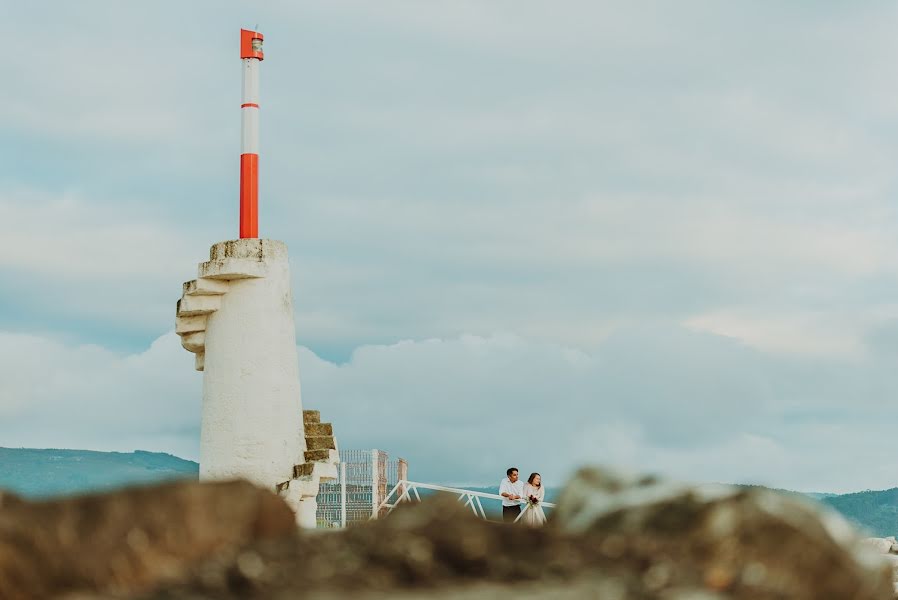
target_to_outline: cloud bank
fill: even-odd
[[[0,60],[0,101],[0,351],[0,444],[157,449],[195,457],[200,382],[170,334],[174,302],[212,243],[236,235],[239,90],[236,29],[258,23],[267,36],[263,81],[261,230],[289,244],[306,401],[333,418],[345,446],[378,446],[408,457],[425,480],[490,482],[509,460],[560,480],[573,463],[595,460],[715,480],[756,480],[776,485],[835,491],[896,484],[887,457],[898,331],[898,211],[894,202],[898,156],[898,86],[890,75],[898,48],[894,6],[823,3],[736,5],[694,0],[667,5],[626,1],[568,2],[562,7],[535,1],[460,2],[218,2],[137,4],[89,0],[73,5],[22,3],[7,7],[0,35],[27,42],[28,60]]]
[[[509,465],[542,472],[556,486],[580,464],[597,463],[706,481],[751,482],[808,490],[841,491],[890,486],[894,476],[889,425],[898,415],[889,398],[889,388],[876,382],[888,379],[889,361],[869,361],[851,366],[800,359],[773,359],[733,339],[688,329],[659,326],[622,330],[609,337],[593,352],[535,342],[514,335],[466,336],[357,347],[349,361],[338,365],[299,347],[304,407],[322,410],[323,419],[333,422],[343,448],[379,448],[409,459],[414,480],[467,484],[493,483]],[[67,346],[41,337],[2,333],[0,347],[6,359],[0,369],[0,439],[5,446],[90,448],[129,451],[137,448],[171,452],[196,460],[198,451],[201,378],[174,333],[163,335],[141,354],[121,355],[96,346]]]

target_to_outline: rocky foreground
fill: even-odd
[[[438,499],[398,510],[387,518],[338,532],[297,532],[290,509],[274,495],[241,482],[214,484],[180,483],[49,502],[30,503],[8,495],[0,496],[0,598],[139,599],[286,598],[411,598],[474,599],[495,597],[611,600],[836,599],[893,599],[892,569],[882,543],[861,540],[843,519],[802,500],[762,489],[690,488],[648,478],[628,479],[585,469],[564,490],[548,526],[538,530],[479,521],[452,499]]]

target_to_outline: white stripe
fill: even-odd
[[[259,109],[255,107],[242,107],[241,154],[252,153],[259,154]],[[241,104],[259,104],[259,60],[251,58],[243,59],[243,94]]]
[[[259,65],[260,61],[257,59],[248,58],[243,60],[243,91],[241,104],[252,103],[259,104]]]
[[[245,107],[241,110],[242,118],[241,145],[241,154],[250,153],[259,153],[259,109],[254,107]]]

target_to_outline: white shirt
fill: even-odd
[[[523,481],[519,479],[514,484],[506,477],[500,482],[499,491],[500,495],[504,493],[523,497]],[[520,500],[511,500],[503,496],[502,503],[503,506],[516,506],[520,505]]]

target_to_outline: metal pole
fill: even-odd
[[[241,57],[243,64],[243,89],[241,105],[242,125],[240,167],[240,223],[239,230],[240,238],[258,238],[258,185],[259,151],[259,66],[264,57],[262,50],[263,35],[254,31],[241,29]]]

